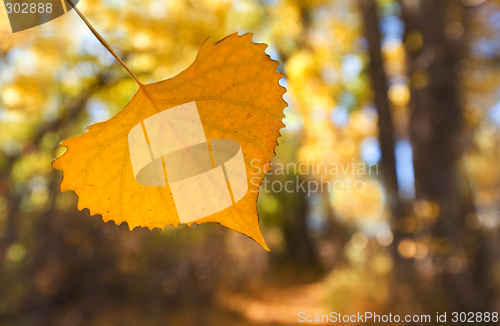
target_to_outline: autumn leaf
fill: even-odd
[[[88,208],[91,214],[101,214],[104,221],[112,220],[119,224],[126,221],[131,229],[135,227],[163,228],[167,225],[177,226],[180,222],[170,186],[145,186],[136,181],[133,171],[128,142],[128,134],[134,126],[157,113],[187,103],[195,101],[207,139],[225,139],[237,141],[240,145],[243,153],[248,182],[248,191],[244,197],[233,205],[219,212],[194,221],[196,223],[215,222],[246,235],[268,250],[260,230],[256,205],[259,187],[266,172],[265,166],[275,154],[274,150],[280,130],[284,125],[282,119],[286,102],[282,99],[285,89],[278,84],[282,75],[276,71],[278,63],[265,54],[266,45],[252,43],[252,34],[241,35],[232,34],[214,45],[208,39],[201,47],[194,63],[188,68],[175,77],[154,84],[139,84],[139,89],[125,108],[110,120],[89,126],[86,133],[63,141],[61,145],[67,147],[67,151],[53,162],[53,167],[63,171],[62,192],[72,190],[79,196],[78,209]]]

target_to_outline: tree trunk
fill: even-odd
[[[410,44],[409,35],[420,35],[423,42],[420,49],[407,46],[408,60],[408,74],[410,78],[416,74],[428,77],[428,83],[422,87],[412,87],[411,94],[413,111],[410,122],[410,133],[413,149],[415,176],[416,199],[434,202],[439,205],[439,214],[430,232],[433,243],[439,248],[435,253],[433,262],[436,269],[445,271],[441,278],[450,295],[451,308],[461,311],[480,311],[486,308],[486,291],[484,285],[479,283],[476,274],[482,275],[486,269],[484,257],[478,260],[477,252],[470,254],[472,248],[467,248],[464,239],[479,240],[479,235],[466,227],[465,220],[468,215],[474,213],[474,204],[470,188],[465,197],[460,195],[459,186],[465,175],[460,166],[463,149],[462,134],[462,114],[457,83],[457,64],[462,54],[462,43],[460,39],[450,40],[445,34],[447,19],[446,14],[450,12],[466,12],[459,1],[429,0],[403,1],[403,17],[406,23],[405,44]],[[455,268],[448,267],[455,261]],[[454,21],[463,25],[463,14],[462,21]],[[458,269],[457,262],[463,266]]]
[[[390,101],[388,97],[388,83],[381,51],[381,35],[379,27],[379,18],[377,12],[377,5],[375,0],[359,0],[359,6],[363,17],[364,25],[364,33],[369,46],[368,48],[370,60],[369,72],[370,74],[375,105],[378,113],[378,118],[379,140],[381,151],[381,168],[386,194],[386,198],[387,204],[391,211],[394,239],[391,245],[391,252],[396,265],[396,271],[399,280],[408,283],[413,279],[412,273],[413,271],[412,265],[402,259],[397,253],[397,246],[400,239],[405,236],[398,228],[398,221],[405,216],[405,203],[400,199],[396,168],[395,149],[395,130],[392,117]]]

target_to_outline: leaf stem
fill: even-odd
[[[73,4],[72,0],[66,0],[73,8],[75,11],[85,23],[87,26],[100,42],[109,52],[122,66],[141,88],[142,88],[142,84],[135,75],[125,64],[116,53],[113,49],[107,42],[92,25],[86,18],[81,11],[77,8],[75,4]]]

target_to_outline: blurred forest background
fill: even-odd
[[[286,75],[280,83],[288,89],[284,99],[289,103],[274,163],[377,163],[380,173],[369,175],[342,174],[322,176],[331,181],[350,179],[364,183],[364,192],[335,191],[314,193],[261,191],[258,202],[261,228],[272,253],[268,253],[249,238],[216,224],[150,230],[102,222],[99,216],[89,216],[88,210],[77,211],[75,194],[59,192],[60,172],[51,169],[51,161],[66,150],[59,145],[59,141],[82,133],[87,125],[108,119],[122,109],[137,90],[136,84],[94,37],[74,11],[41,26],[12,35],[5,9],[0,9],[0,325],[134,325],[297,325],[297,313],[320,314],[336,311],[343,314],[371,311],[396,314],[431,314],[456,311],[500,311],[500,211],[500,0],[81,0],[78,6],[143,82],[155,82],[175,75],[191,65],[202,42],[209,36],[214,42],[233,32],[252,32],[254,41],[270,44],[267,53],[282,64],[277,68]],[[293,180],[296,176],[269,173],[268,180]],[[308,181],[318,176],[299,176]]]

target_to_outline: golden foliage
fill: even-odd
[[[265,173],[265,166],[275,154],[274,150],[280,129],[285,125],[281,122],[286,104],[282,97],[286,90],[277,83],[282,76],[276,70],[277,62],[270,59],[264,52],[266,45],[252,43],[252,34],[241,35],[232,34],[216,44],[206,41],[202,46],[195,61],[190,67],[173,78],[151,84],[141,84],[138,91],[125,108],[110,120],[89,126],[86,133],[63,141],[61,145],[67,147],[67,151],[53,162],[53,167],[63,171],[62,192],[72,190],[79,196],[78,209],[89,208],[91,214],[101,214],[104,221],[113,220],[118,224],[125,221],[131,229],[137,226],[152,228],[180,224],[170,187],[147,187],[136,182],[132,169],[128,146],[128,133],[136,124],[157,113],[184,103],[196,101],[204,131],[208,139],[232,139],[240,143],[244,154],[248,180],[253,180],[245,197],[234,205],[220,212],[198,220],[193,223],[216,222],[250,237],[268,250],[259,228],[256,204],[259,188],[255,180],[260,184]],[[261,167],[259,175],[250,175],[248,171],[255,171],[255,166]],[[254,158],[253,168],[248,167]]]

